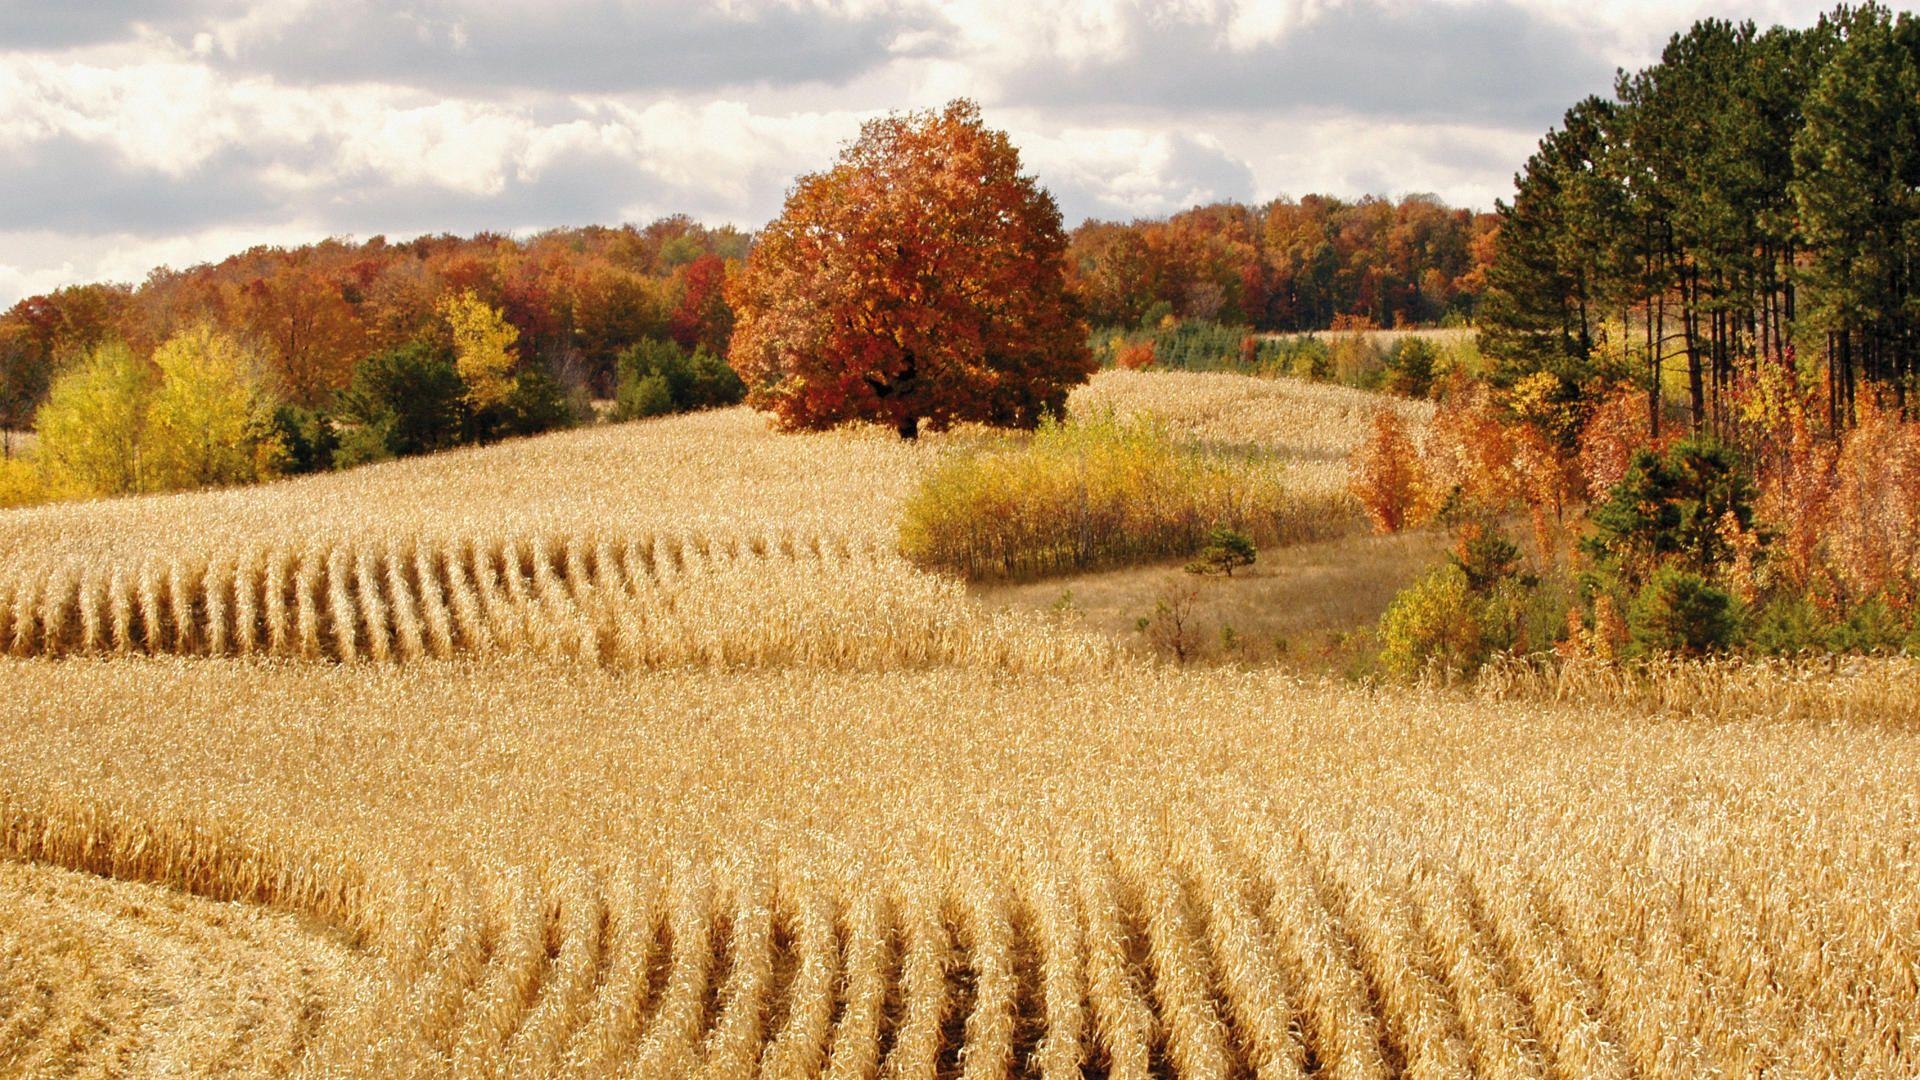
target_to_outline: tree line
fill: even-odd
[[[57,375],[106,342],[119,342],[144,358],[186,328],[207,325],[242,340],[259,353],[281,398],[305,410],[330,410],[352,386],[356,370],[367,358],[424,343],[450,353],[453,331],[444,309],[450,297],[470,294],[498,313],[515,332],[516,364],[540,369],[564,386],[598,397],[614,396],[622,354],[643,341],[672,341],[684,349],[724,354],[732,319],[722,294],[729,265],[745,257],[750,235],[728,227],[708,228],[681,216],[643,226],[557,230],[522,240],[486,233],[470,237],[430,236],[404,242],[330,240],[294,248],[259,247],[216,263],[179,270],[160,268],[138,285],[82,284],[22,300],[0,317],[0,428],[28,428]]]
[[[1134,326],[1172,316],[1283,332],[1326,330],[1341,322],[1364,322],[1383,327],[1471,320],[1483,293],[1497,238],[1495,215],[1450,207],[1431,195],[1411,195],[1396,201],[1371,196],[1351,201],[1321,194],[1276,200],[1257,206],[1228,202],[1197,207],[1162,220],[1088,221],[1071,233],[1068,256],[1069,284],[1093,326]]]
[[[1481,314],[1484,352],[1502,358],[1505,378],[1550,371],[1567,385],[1627,379],[1648,391],[1649,421],[1656,431],[1670,411],[1697,430],[1727,436],[1741,402],[1771,375],[1817,386],[1831,430],[1853,422],[1862,393],[1886,393],[1906,412],[1920,372],[1920,295],[1915,288],[1920,239],[1920,19],[1870,3],[1837,8],[1806,30],[1707,19],[1672,37],[1656,65],[1619,75],[1612,98],[1591,97],[1573,106],[1518,174],[1515,199],[1497,207],[1499,244]]]

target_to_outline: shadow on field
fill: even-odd
[[[1066,615],[1088,627],[1137,646],[1147,647],[1139,622],[1182,594],[1190,595],[1197,657],[1204,659],[1263,663],[1276,661],[1312,670],[1342,665],[1350,658],[1349,639],[1357,631],[1372,630],[1396,593],[1443,558],[1449,542],[1443,530],[1424,529],[1383,536],[1358,534],[1321,542],[1261,549],[1256,565],[1235,572],[1233,577],[1202,577],[1183,572],[1184,560],[1014,584],[988,583],[970,586],[971,594],[990,607],[1044,610]]]

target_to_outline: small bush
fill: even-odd
[[[482,439],[530,435],[567,428],[578,422],[580,415],[567,388],[541,365],[534,364],[519,372],[515,377],[505,399],[498,407],[485,411],[479,419]]]
[[[1204,644],[1197,607],[1198,592],[1176,581],[1165,586],[1156,597],[1154,612],[1136,620],[1136,627],[1152,650],[1171,659],[1181,665],[1198,658]]]
[[[341,433],[341,444],[337,460],[344,465],[431,452],[460,443],[470,417],[466,401],[467,391],[450,352],[428,344],[416,343],[371,356],[357,365],[350,386],[340,397],[340,412],[347,429]]]
[[[611,418],[617,421],[738,404],[745,396],[745,386],[724,360],[701,347],[689,352],[670,340],[644,339],[619,356],[615,409]]]
[[[33,505],[51,500],[51,494],[46,484],[42,471],[33,463],[17,458],[0,458],[0,509]]]
[[[1257,560],[1257,547],[1248,535],[1220,524],[1211,530],[1198,559],[1186,567],[1189,573],[1205,575],[1220,574],[1231,577],[1235,569],[1251,565]]]
[[[1220,525],[1243,534],[1254,544],[1280,543],[1319,536],[1348,517],[1333,499],[1305,499],[1289,489],[1281,462],[1224,454],[1175,438],[1156,420],[1105,415],[1066,423],[1047,420],[1026,440],[955,456],[930,472],[904,506],[900,547],[912,562],[973,578],[1032,577],[1173,556],[1194,556],[1206,545],[1210,529]]]
[[[1467,580],[1469,589],[1477,595],[1488,595],[1501,583],[1514,577],[1520,566],[1520,550],[1495,527],[1479,522],[1467,522],[1460,530],[1448,558],[1449,563],[1461,570]]]
[[[1434,666],[1449,674],[1470,675],[1484,663],[1491,651],[1487,633],[1485,604],[1471,589],[1466,576],[1458,567],[1449,565],[1436,570],[1396,595],[1380,622],[1381,663],[1387,670],[1406,677],[1418,676]]]
[[[274,410],[270,420],[271,436],[281,448],[281,471],[288,474],[304,474],[328,471],[334,467],[334,460],[340,441],[330,419],[323,414],[291,404],[282,404]]]
[[[640,419],[669,414],[674,411],[672,395],[665,375],[648,374],[643,376],[621,379],[616,392],[615,407],[609,418],[617,422]]]
[[[1616,567],[1629,584],[1645,581],[1658,565],[1672,561],[1696,575],[1707,575],[1732,559],[1728,521],[1743,530],[1751,527],[1753,518],[1751,491],[1741,462],[1731,450],[1702,441],[1686,440],[1660,453],[1645,449],[1633,453],[1624,476],[1590,512],[1595,531],[1583,544],[1591,555]]]
[[[1439,351],[1430,341],[1417,335],[1409,335],[1400,339],[1385,355],[1383,388],[1393,393],[1416,398],[1426,398],[1432,390]]]
[[[1733,597],[1698,574],[1675,566],[1665,566],[1654,572],[1637,596],[1629,612],[1628,620],[1633,644],[1640,654],[1673,654],[1692,657],[1723,650],[1733,642],[1738,626]]]
[[[1137,371],[1152,367],[1155,361],[1155,345],[1150,339],[1121,344],[1115,352],[1115,363],[1123,369]]]

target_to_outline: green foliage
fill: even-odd
[[[1743,626],[1746,647],[1763,654],[1791,655],[1809,651],[1851,653],[1906,651],[1920,653],[1920,622],[1913,611],[1897,611],[1878,598],[1854,605],[1843,614],[1825,608],[1804,595],[1784,594],[1772,597],[1750,613]]]
[[[689,352],[670,340],[646,339],[626,350],[619,358],[615,408],[611,419],[622,421],[657,415],[738,404],[745,396],[745,386],[726,361],[702,347]]]
[[[1306,499],[1291,491],[1280,462],[1219,453],[1176,438],[1154,419],[1101,416],[1064,423],[1046,419],[1029,438],[955,455],[930,472],[902,509],[901,548],[914,562],[974,577],[1028,577],[1200,552],[1216,525],[1241,533],[1254,543],[1277,543],[1318,535],[1342,517],[1330,500]]]
[[[1484,598],[1475,595],[1466,576],[1457,566],[1448,565],[1432,572],[1398,594],[1380,619],[1381,665],[1391,672],[1409,678],[1435,668],[1448,674],[1470,675],[1486,662],[1494,648],[1487,627],[1488,606]]]
[[[270,418],[271,436],[282,451],[282,471],[289,474],[303,474],[327,471],[334,467],[334,456],[340,445],[340,439],[330,419],[322,413],[283,403],[274,410]]]
[[[619,422],[669,414],[674,411],[672,392],[665,376],[656,373],[630,378],[622,378],[617,389],[615,407],[608,419]]]
[[[1627,617],[1633,646],[1641,654],[1672,654],[1691,657],[1722,650],[1734,643],[1740,626],[1734,598],[1698,573],[1670,565],[1656,569],[1636,597]]]
[[[1408,335],[1400,339],[1387,351],[1384,362],[1385,374],[1382,388],[1390,392],[1413,398],[1425,398],[1430,394],[1440,353],[1430,340],[1417,335]]]
[[[505,437],[530,435],[574,426],[580,415],[566,388],[541,365],[536,364],[521,370],[514,378],[505,398],[496,406],[475,411],[473,422],[473,435],[482,441]]]
[[[1501,583],[1514,577],[1519,568],[1521,555],[1519,548],[1493,526],[1475,523],[1467,526],[1448,556],[1448,563],[1462,572],[1473,594],[1487,596]]]
[[[1675,443],[1663,455],[1647,449],[1636,452],[1625,475],[1590,512],[1595,534],[1582,543],[1588,552],[1615,569],[1631,585],[1644,581],[1661,564],[1670,560],[1697,575],[1709,575],[1732,555],[1722,524],[1730,518],[1746,530],[1752,525],[1752,493],[1738,457],[1729,449],[1697,439]]]
[[[420,341],[366,358],[355,369],[351,384],[339,402],[340,417],[346,426],[336,460],[342,466],[436,451],[458,444],[468,423],[467,390],[448,351]]]
[[[1231,577],[1235,569],[1251,565],[1257,560],[1257,548],[1252,539],[1244,533],[1223,525],[1216,525],[1207,535],[1206,543],[1196,560],[1185,567],[1189,573],[1206,575],[1221,574]]]
[[[380,412],[369,418],[356,420],[339,433],[332,461],[334,468],[350,468],[390,460],[397,456],[392,448],[396,441],[395,430],[398,421],[391,412]]]
[[[1331,379],[1335,371],[1333,352],[1322,339],[1313,335],[1305,335],[1297,338],[1288,339],[1281,350],[1276,367],[1276,374],[1285,374],[1312,381],[1326,381]]]

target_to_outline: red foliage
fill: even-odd
[[[1388,407],[1375,412],[1368,438],[1355,450],[1351,463],[1350,489],[1379,532],[1390,533],[1416,523],[1425,516],[1424,494],[1428,485],[1421,459],[1398,413]]]
[[[726,302],[727,264],[719,255],[707,254],[696,259],[676,274],[679,291],[679,298],[669,319],[669,327],[674,340],[683,348],[690,350],[703,347],[716,355],[725,355],[733,329],[733,314]]]
[[[1623,387],[1607,394],[1595,408],[1580,431],[1578,463],[1586,497],[1590,500],[1599,500],[1626,475],[1633,453],[1653,446],[1646,393]]]
[[[297,248],[258,247],[214,264],[154,271],[137,289],[102,285],[78,286],[24,300],[0,317],[0,386],[16,375],[45,372],[105,338],[119,338],[143,353],[184,327],[203,322],[263,343],[281,386],[298,402],[322,406],[349,378],[353,365],[370,353],[441,333],[436,311],[442,298],[468,289],[502,309],[521,336],[523,356],[584,377],[610,393],[616,357],[627,345],[669,332],[666,296],[678,297],[682,327],[710,347],[724,343],[727,320],[723,285],[726,261],[745,254],[748,236],[730,228],[709,229],[682,217],[647,226],[556,231],[521,241],[493,234],[424,237],[397,244],[378,236],[358,245],[333,239]]]
[[[1151,339],[1144,339],[1123,344],[1115,354],[1115,361],[1118,366],[1127,370],[1139,371],[1150,368],[1157,360],[1155,345]]]
[[[761,234],[744,268],[728,289],[738,319],[729,359],[749,388],[749,403],[772,412],[787,427],[823,428],[854,420],[884,423],[912,438],[924,423],[936,429],[962,421],[1031,426],[1045,413],[1062,410],[1068,389],[1091,374],[1095,363],[1065,287],[1065,237],[1053,198],[1021,172],[1018,152],[1004,134],[986,129],[974,104],[958,100],[941,112],[895,115],[869,122],[831,170],[800,178],[779,217]]]

